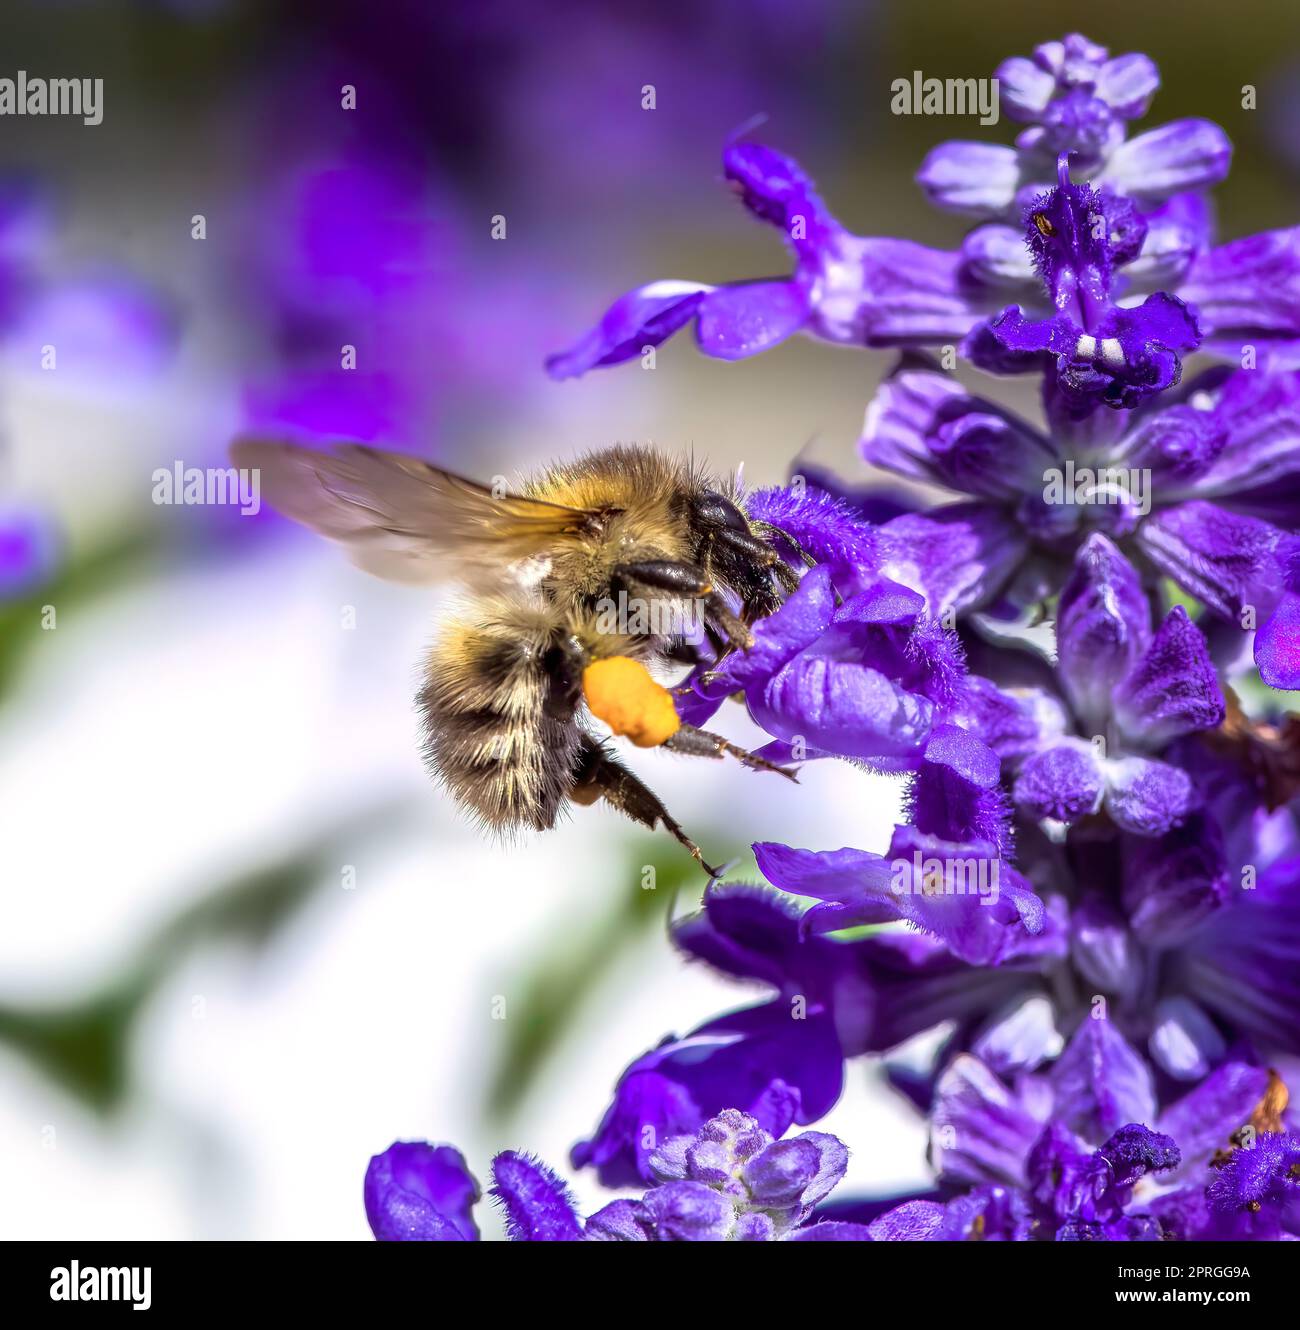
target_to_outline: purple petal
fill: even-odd
[[[1225,703],[1204,635],[1191,621],[1182,605],[1174,607],[1158,630],[1142,660],[1116,692],[1115,716],[1124,733],[1150,746],[1160,746],[1177,736],[1221,725],[1225,715]]]
[[[586,1220],[585,1237],[587,1241],[650,1241],[654,1230],[654,1215],[640,1200],[620,1199],[610,1203]]]
[[[1033,1205],[1039,1222],[1051,1231],[1053,1225],[1080,1220],[1089,1224],[1094,1223],[1099,1210],[1113,1214],[1117,1207],[1113,1204],[1106,1206],[1110,1170],[1108,1164],[1086,1148],[1086,1144],[1057,1117],[1050,1121],[1028,1154],[1025,1165]]]
[[[1057,1028],[1052,1001],[1042,993],[1029,992],[1016,998],[991,1016],[971,1042],[971,1051],[992,1071],[1001,1076],[1034,1069],[1059,1055],[1064,1042]]]
[[[816,252],[830,233],[838,232],[838,226],[814,191],[811,181],[794,160],[765,145],[747,142],[733,142],[723,151],[724,176],[737,190],[745,207],[758,218],[780,228],[798,252],[807,254]]]
[[[1031,1104],[1014,1094],[983,1063],[967,1054],[959,1054],[941,1075],[936,1086],[930,1133],[930,1159],[939,1177],[946,1182],[969,1185],[990,1182],[1024,1186],[1024,1161],[1040,1134],[1049,1104],[1041,1101]]]
[[[1227,375],[1214,394],[1212,409],[1176,408],[1154,417],[1153,424],[1166,415],[1199,417],[1213,444],[1203,466],[1196,467],[1195,491],[1204,498],[1253,492],[1246,507],[1263,516],[1255,502],[1267,503],[1281,485],[1285,514],[1293,515],[1297,484],[1300,479],[1300,374],[1240,370]]]
[[[1138,543],[1158,568],[1225,618],[1238,619],[1247,604],[1270,610],[1280,594],[1283,572],[1279,557],[1283,534],[1271,524],[1197,499],[1153,513],[1139,528]]]
[[[1156,292],[1138,306],[1114,308],[1097,328],[1097,352],[1081,358],[1090,360],[1094,370],[1113,377],[1122,405],[1131,405],[1143,397],[1163,391],[1179,382],[1182,370],[1179,353],[1195,350],[1202,340],[1202,333],[1194,310],[1182,300],[1165,292]],[[1106,348],[1118,343],[1118,353]]]
[[[1175,1169],[1181,1161],[1179,1147],[1170,1137],[1138,1123],[1129,1123],[1119,1128],[1098,1150],[1098,1154],[1110,1164],[1113,1172],[1112,1185],[1119,1187],[1129,1187],[1148,1174]]]
[[[973,281],[989,287],[1023,291],[1024,296],[1031,299],[1039,294],[1039,280],[1021,230],[1004,224],[990,223],[975,228],[962,240],[963,269]]]
[[[874,565],[876,544],[873,526],[841,498],[813,485],[792,486],[755,491],[743,496],[742,507],[751,521],[769,523],[794,540],[821,564],[828,565],[834,582],[843,581]]]
[[[1178,1141],[1183,1154],[1183,1169],[1190,1165],[1204,1167],[1216,1151],[1227,1148],[1231,1137],[1250,1121],[1251,1115],[1268,1088],[1269,1076],[1267,1070],[1240,1062],[1227,1062],[1212,1071],[1201,1083],[1164,1111],[1158,1123],[1159,1129]]]
[[[1175,946],[1227,901],[1232,888],[1218,823],[1202,814],[1192,814],[1177,828],[1158,838],[1132,842],[1124,855],[1123,901],[1136,936],[1153,946]]]
[[[1232,156],[1232,144],[1222,129],[1211,122],[1197,119],[1185,119],[1169,123],[1131,138],[1116,149],[1096,183],[1148,203],[1158,202],[1180,191],[1205,189],[1226,178]]]
[[[1040,117],[1056,94],[1057,86],[1055,75],[1034,61],[1024,57],[1011,57],[998,66],[995,76],[999,85],[999,104],[1010,119],[1031,123]]]
[[[1106,536],[1094,532],[1076,553],[1074,570],[1062,592],[1058,609],[1057,640],[1061,676],[1073,703],[1087,725],[1100,724],[1109,714],[1113,690],[1130,672],[1148,648],[1151,638],[1150,607],[1135,569]]]
[[[1181,290],[1182,296],[1196,306],[1205,335],[1230,354],[1239,354],[1242,345],[1300,336],[1300,227],[1246,236],[1209,251],[1195,262]]]
[[[1189,999],[1180,996],[1163,999],[1155,1008],[1153,1029],[1149,1041],[1149,1049],[1156,1064],[1169,1076],[1179,1081],[1198,1081],[1204,1078],[1215,1064],[1222,1060],[1226,1046],[1222,1035],[1202,1009]]]
[[[1185,402],[1145,412],[1135,412],[1133,428],[1125,435],[1122,446],[1125,459],[1131,466],[1151,469],[1165,493],[1176,495],[1193,483],[1198,492],[1203,492],[1203,480],[1227,446],[1231,432],[1217,411],[1202,409]]]
[[[834,930],[854,924],[904,919],[944,942],[955,954],[975,965],[995,962],[1007,945],[1007,933],[1017,931],[1038,932],[1043,924],[1041,902],[1016,880],[1012,871],[991,858],[991,847],[948,843],[912,835],[895,839],[890,860],[852,848],[821,852],[795,849],[771,842],[754,845],[760,872],[782,890],[828,902],[832,909],[814,908],[805,921],[816,930]]]
[[[1146,114],[1150,100],[1159,86],[1160,81],[1157,67],[1149,57],[1139,53],[1131,53],[1106,61],[1098,72],[1094,87],[1095,95],[1126,120],[1139,119]]]
[[[904,1203],[882,1215],[867,1226],[872,1241],[924,1241],[935,1237],[946,1219],[945,1207],[933,1202],[918,1200]]]
[[[841,650],[860,654],[862,661],[899,682],[904,687],[949,710],[964,701],[966,676],[964,651],[958,634],[925,613],[925,601],[917,592],[886,579],[878,579],[865,590],[846,600],[836,611],[832,628],[809,654],[834,655]]]
[[[719,287],[706,296],[698,306],[697,341],[702,352],[718,359],[738,360],[760,353],[778,344],[800,330],[808,320],[810,308],[806,292],[799,284],[788,280],[751,282]]]
[[[929,736],[935,711],[932,703],[867,665],[822,654],[815,647],[796,656],[763,686],[746,691],[750,712],[757,723],[774,736],[791,742],[800,737],[810,747],[888,765],[911,765]]]
[[[1082,169],[1091,169],[1104,160],[1124,141],[1125,127],[1122,120],[1108,104],[1085,87],[1074,87],[1053,100],[1041,118],[1041,122],[1017,136],[1015,145],[1023,157],[1032,160],[1050,159],[1065,151],[1071,153],[1076,165]],[[1023,185],[1018,196],[1023,199],[1033,188]]]
[[[765,1242],[777,1240],[778,1234],[775,1222],[769,1214],[752,1211],[738,1215],[733,1233],[733,1240],[743,1242],[756,1241]]]
[[[881,856],[847,847],[834,851],[816,851],[797,849],[773,842],[760,842],[753,845],[759,870],[770,883],[791,895],[810,897],[830,903],[835,907],[832,911],[812,912],[804,920],[818,931],[830,931],[862,923],[883,923],[901,917],[898,902],[891,890],[894,873],[889,861]]]
[[[818,1119],[831,1109],[842,1089],[843,1054],[833,1022],[824,1006],[809,1000],[801,1016],[792,1003],[780,997],[773,1002],[727,1015],[698,1028],[685,1038],[668,1041],[632,1064],[620,1079],[613,1100],[593,1138],[574,1147],[572,1158],[575,1167],[596,1166],[604,1186],[617,1186],[654,1177],[649,1161],[657,1143],[696,1133],[712,1116],[737,1105],[774,1138],[783,1134],[796,1114],[802,1122]]]
[[[787,1208],[797,1205],[804,1192],[816,1180],[821,1164],[821,1154],[814,1143],[801,1137],[773,1143],[743,1166],[742,1177],[755,1203],[765,1208]]]
[[[1055,1090],[1059,1118],[1067,1127],[1088,1141],[1102,1141],[1126,1123],[1152,1121],[1155,1117],[1155,1099],[1150,1072],[1138,1053],[1131,1047],[1108,1019],[1085,1018],[1049,1074]]]
[[[939,616],[950,610],[961,611],[986,603],[999,591],[1024,558],[1028,546],[1024,533],[1012,518],[990,504],[954,504],[923,514],[909,514],[895,518],[878,527],[881,574],[916,590],[925,597],[930,614]]]
[[[1144,977],[1142,958],[1143,952],[1129,930],[1126,920],[1107,896],[1094,892],[1086,897],[1073,911],[1070,918],[1072,960],[1085,981],[1105,993],[1129,999],[1141,988]]]
[[[822,957],[813,957],[801,933],[799,908],[784,898],[761,887],[730,883],[709,885],[700,911],[675,923],[672,931],[673,943],[689,955],[734,978],[763,981],[778,989],[799,970],[802,961],[810,966]]]
[[[848,1150],[836,1136],[821,1132],[804,1132],[796,1139],[810,1144],[817,1150],[818,1162],[816,1173],[806,1186],[799,1199],[800,1205],[807,1207],[815,1205],[824,1200],[843,1178],[847,1169]]]
[[[1300,1053],[1300,970],[1294,959],[1300,952],[1300,860],[1288,857],[1260,871],[1255,886],[1236,886],[1232,903],[1217,912],[1183,949],[1180,958],[1180,986],[1229,1028],[1245,1031],[1262,1049]]]
[[[1005,359],[992,359],[985,353],[983,342],[970,344],[971,357],[980,367],[996,373],[1022,372],[1040,367],[1042,352],[1058,357],[1068,357],[1074,353],[1081,334],[1080,326],[1065,314],[1046,319],[1027,316],[1018,305],[1012,304],[988,321],[988,331],[1002,350],[1008,354]]]
[[[460,1152],[450,1146],[415,1142],[396,1142],[383,1153],[372,1158],[366,1172],[364,1194],[367,1217],[375,1237],[382,1241],[475,1241],[479,1236],[471,1211],[481,1193]]]
[[[745,1009],[704,1024],[696,1033],[701,1037],[730,1041],[717,1055],[719,1077],[732,1087],[732,1098],[774,1138],[783,1135],[792,1120],[806,1124],[824,1117],[838,1100],[843,1088],[843,1054],[832,1012],[825,1005],[808,1003],[806,1012],[783,998],[763,1006]]]
[[[1042,369],[1044,356],[1054,356],[1060,383],[1076,395],[1100,394],[1113,405],[1131,407],[1147,397],[1177,384],[1181,376],[1180,352],[1192,351],[1201,343],[1201,332],[1194,310],[1178,298],[1159,291],[1137,306],[1093,310],[1095,332],[1087,333],[1071,313],[1043,319],[1027,318],[1017,305],[1009,306],[966,341],[965,352],[977,365],[994,373],[1019,373]]]
[[[736,1220],[736,1210],[730,1198],[712,1187],[692,1180],[666,1183],[647,1192],[644,1201],[653,1218],[659,1241],[723,1241],[731,1237]]]
[[[946,210],[980,217],[1000,215],[1012,207],[1021,183],[1019,160],[1015,150],[1003,145],[973,142],[953,141],[939,144],[926,156],[915,178],[932,204]]]
[[[958,343],[990,309],[986,295],[971,290],[964,274],[962,253],[932,249],[909,240],[873,237],[845,239],[826,261],[829,272],[814,309],[814,324],[821,335],[831,341],[876,347],[932,346]]]
[[[1171,290],[1181,286],[1195,260],[1208,248],[1213,233],[1213,216],[1204,195],[1195,191],[1176,194],[1156,208],[1144,213],[1147,233],[1138,256],[1125,267],[1125,277],[1137,288]]]
[[[799,1229],[792,1233],[787,1240],[800,1242],[821,1241],[872,1241],[869,1226],[860,1224],[840,1221],[823,1221]]]
[[[936,727],[927,745],[909,797],[911,819],[920,832],[948,840],[990,842],[1004,855],[1009,851],[1008,808],[1000,786],[1000,764],[996,754],[979,739],[951,724]]]
[[[566,351],[547,357],[546,366],[548,374],[558,380],[578,376],[595,367],[618,364],[641,355],[645,348],[659,345],[693,318],[702,299],[715,288],[703,284],[665,279],[634,289],[621,297],[610,307],[597,326]]]
[[[956,381],[938,373],[906,370],[883,383],[868,409],[860,448],[867,461],[908,477],[938,483],[960,492],[1010,500],[1042,480],[1043,470],[1057,459],[1048,440],[993,404],[968,394]]]
[[[801,652],[814,644],[829,626],[835,605],[835,596],[829,568],[819,566],[809,571],[792,594],[775,612],[756,623],[753,631],[754,643],[747,651],[731,653],[718,672],[717,684],[708,691],[726,693],[767,681]]]
[[[1031,1222],[1025,1197],[1020,1191],[1000,1186],[981,1185],[964,1196],[956,1197],[945,1205],[945,1220],[933,1238],[943,1241],[1029,1241],[1031,1234]]]
[[[1003,760],[1022,759],[1058,740],[1067,728],[1064,708],[1054,694],[1043,688],[1022,688],[1013,693],[1001,690],[990,680],[973,675],[966,678],[961,705],[950,715],[950,719],[978,735]]]
[[[1254,656],[1263,682],[1277,689],[1300,689],[1300,595],[1288,593],[1283,596],[1270,616],[1260,627],[1255,637]]]

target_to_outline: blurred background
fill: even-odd
[[[383,442],[487,479],[618,441],[655,441],[769,485],[801,458],[864,484],[855,446],[864,406],[891,359],[797,340],[736,366],[699,358],[686,334],[661,349],[653,372],[633,364],[557,386],[540,369],[625,289],[660,276],[719,281],[788,271],[777,237],[747,219],[718,179],[723,140],[759,115],[761,137],[798,157],[850,229],[955,246],[962,223],[928,210],[911,178],[926,148],[949,136],[1009,140],[1013,126],[889,115],[894,77],[980,77],[1067,29],[1041,6],[751,0],[462,4],[390,0],[8,0],[0,74],[103,79],[103,120],[0,116],[0,1194],[0,1237],[365,1238],[360,1188],[367,1158],[400,1137],[456,1142],[481,1178],[496,1149],[526,1147],[564,1169],[570,1144],[595,1126],[621,1067],[645,1049],[748,997],[675,956],[664,939],[667,920],[696,906],[703,881],[670,839],[641,836],[609,811],[586,808],[553,833],[506,846],[480,838],[423,775],[412,698],[441,597],[369,580],[326,545],[264,511],[154,504],[154,471],[221,465],[231,436],[248,429]],[[1300,182],[1300,73],[1290,5],[1259,0],[1152,7],[1098,0],[1087,8],[1088,37],[1155,57],[1165,78],[1148,124],[1194,114],[1219,120],[1237,145],[1219,213],[1224,236],[1295,223]],[[744,771],[637,752],[636,765],[715,860],[742,855],[756,837],[883,850],[898,807],[898,785],[839,764],[813,763],[796,789]],[[855,1145],[849,1189],[895,1191],[925,1180],[923,1132],[873,1067],[857,1064],[829,1126]],[[744,715],[723,711],[718,724],[741,743],[755,737]],[[1245,83],[1259,88],[1257,112],[1240,109]]]

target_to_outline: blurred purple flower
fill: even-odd
[[[59,561],[61,542],[52,522],[36,510],[23,508],[0,509],[0,602],[17,598],[40,587],[49,579]]]

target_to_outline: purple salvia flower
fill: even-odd
[[[759,144],[729,144],[723,172],[749,213],[781,231],[793,258],[789,277],[723,286],[663,281],[627,293],[577,345],[548,362],[557,379],[632,359],[691,323],[704,353],[725,360],[755,355],[798,332],[859,347],[958,343],[978,368],[1041,375],[1042,426],[976,395],[911,351],[868,408],[862,453],[910,488],[853,492],[824,477],[737,496],[755,530],[800,578],[743,650],[714,645],[674,693],[680,716],[699,724],[734,697],[771,739],[762,754],[785,763],[836,757],[905,778],[904,819],[885,846],[805,849],[767,840],[752,847],[768,886],[710,883],[699,911],[671,926],[683,954],[759,991],[750,1003],[669,1038],[628,1065],[597,1128],[571,1155],[608,1185],[638,1185],[583,1222],[563,1181],[535,1159],[509,1151],[494,1162],[494,1192],[516,1241],[1132,1241],[1300,1237],[1300,1150],[1279,1074],[1300,1051],[1300,776],[1293,726],[1240,681],[1252,632],[1261,678],[1275,686],[1300,686],[1300,370],[1300,264],[1300,227],[1214,245],[1206,189],[1225,176],[1232,148],[1217,126],[1190,119],[1128,137],[1159,83],[1150,58],[1110,54],[1077,33],[1000,67],[1005,107],[1025,127],[1012,147],[946,143],[928,157],[919,178],[935,203],[984,220],[954,254],[846,232],[793,161]],[[845,1172],[846,1147],[811,1127],[839,1100],[848,1058],[884,1053],[888,1078],[928,1115],[936,1188],[901,1200],[823,1203]],[[365,1198],[376,1236],[472,1239],[477,1186],[451,1148],[401,1144],[372,1161]],[[1238,360],[1183,383],[1183,357],[1199,348]],[[915,483],[948,495],[930,508]],[[918,1054],[914,1035],[945,1029]]]
[[[1137,258],[1148,227],[1129,201],[1071,182],[1065,153],[1058,163],[1058,185],[1027,205],[1023,222],[1035,270],[1048,292],[1050,316],[1028,318],[1019,305],[1012,305],[967,338],[966,351],[977,365],[999,373],[1041,368],[1046,357],[1054,364],[1059,386],[1079,410],[1095,399],[1115,407],[1132,407],[1144,398],[1177,384],[1181,376],[1180,354],[1196,350],[1202,336],[1194,312],[1179,298],[1157,291],[1136,307],[1115,305],[1119,268]]]

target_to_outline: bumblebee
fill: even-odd
[[[231,448],[236,466],[259,470],[262,492],[284,515],[341,544],[359,566],[383,578],[405,582],[459,581],[470,596],[445,624],[425,663],[419,701],[427,765],[463,808],[492,830],[550,829],[568,802],[589,805],[601,799],[648,828],[662,825],[713,875],[717,874],[660,800],[584,724],[589,712],[638,745],[718,758],[729,753],[754,768],[793,773],[679,720],[670,694],[649,672],[700,659],[697,637],[709,644],[715,661],[752,645],[751,624],[777,607],[799,579],[777,549],[783,532],[747,519],[735,489],[653,448],[618,446],[548,469],[515,488],[475,483],[411,456],[350,443],[322,452],[277,441],[246,439]],[[697,622],[701,635],[680,631]]]

